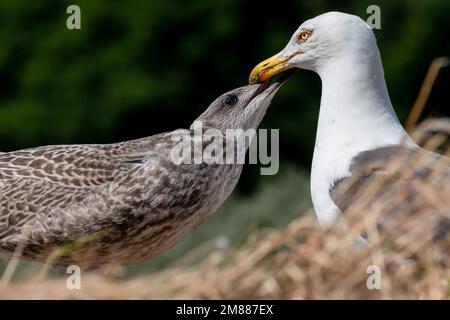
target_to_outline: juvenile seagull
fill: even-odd
[[[53,264],[63,266],[73,264],[92,267],[108,264],[128,264],[140,262],[150,258],[169,248],[200,224],[223,203],[235,187],[242,169],[242,164],[174,164],[172,150],[178,142],[173,137],[187,132],[181,129],[136,140],[104,145],[69,145],[47,146],[4,153],[0,153],[0,253],[9,256],[19,247],[23,246],[22,258],[44,262],[56,249],[60,252]],[[217,98],[197,120],[202,122],[203,130],[210,128],[218,129],[223,135],[227,129],[257,129],[274,95],[283,82],[269,84],[251,85],[233,90]],[[191,144],[196,138],[192,130],[187,135]]]
[[[321,225],[325,227],[332,225],[348,205],[355,188],[351,189],[344,197],[344,189],[349,189],[348,181],[353,180],[360,184],[381,177],[389,175],[401,183],[401,190],[412,190],[418,185],[414,182],[427,180],[427,169],[440,165],[443,166],[439,181],[432,180],[433,186],[444,195],[450,189],[450,163],[449,159],[419,148],[410,138],[401,125],[392,107],[385,81],[381,58],[374,34],[366,22],[356,16],[337,12],[328,12],[303,23],[293,35],[286,47],[279,53],[257,65],[251,73],[249,81],[253,83],[264,81],[285,70],[292,68],[298,68],[312,70],[320,76],[322,83],[322,93],[319,118],[311,174],[311,191],[314,208]],[[396,177],[398,170],[387,165],[387,160],[396,159],[406,167],[413,164],[413,160],[419,156],[422,160],[409,177]],[[410,193],[413,199],[420,189]]]

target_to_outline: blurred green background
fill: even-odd
[[[255,64],[282,49],[296,28],[305,20],[325,12],[335,10],[355,14],[367,19],[366,8],[373,3],[381,7],[381,30],[375,30],[385,69],[386,78],[393,103],[403,122],[415,99],[432,58],[450,55],[450,0],[361,1],[301,0],[264,2],[235,0],[146,0],[116,1],[108,0],[50,1],[1,0],[0,7],[0,150],[5,151],[48,144],[105,143],[137,138],[188,126],[217,96],[229,90],[246,84],[249,73]],[[250,229],[261,227],[281,227],[310,207],[308,175],[314,142],[321,88],[319,78],[311,72],[301,71],[282,88],[273,102],[261,127],[280,129],[280,172],[275,176],[260,176],[258,165],[247,165],[236,191],[220,211],[180,244],[157,259],[128,269],[128,275],[164,266],[192,247],[208,239],[219,239],[218,245],[237,244],[244,240]],[[449,116],[450,71],[446,69],[440,73],[423,116]],[[82,30],[67,30],[66,25],[66,7],[74,3],[81,7]]]

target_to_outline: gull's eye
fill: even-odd
[[[301,32],[298,37],[298,41],[301,43],[303,43],[307,41],[311,35],[313,33],[309,30],[305,30]]]
[[[237,96],[233,95],[227,95],[225,98],[224,103],[228,106],[232,106],[236,103],[238,99]]]

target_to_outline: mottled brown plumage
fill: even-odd
[[[74,264],[93,267],[111,263],[118,264],[136,263],[150,258],[170,247],[201,223],[224,202],[236,185],[242,168],[242,164],[174,164],[170,154],[176,142],[171,140],[173,135],[181,134],[180,130],[136,140],[106,145],[74,145],[46,146],[0,154],[0,254],[9,256],[23,243],[22,258],[45,262],[56,249],[58,253],[54,265],[65,265]],[[269,85],[253,85],[234,90],[218,98],[198,119],[207,127],[221,130],[257,128],[271,100],[281,83]],[[227,105],[224,99],[234,95],[237,99],[233,105]]]

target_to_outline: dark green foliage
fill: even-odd
[[[260,1],[217,0],[190,1],[172,0],[123,1],[91,0],[77,1],[82,13],[82,30],[70,31],[65,26],[67,6],[74,2],[55,0],[40,1],[6,0],[0,3],[1,22],[0,27],[0,145],[2,150],[14,149],[43,144],[97,142],[107,142],[143,136],[189,124],[216,96],[228,90],[245,84],[249,73],[254,64],[283,48],[291,34],[303,20],[329,10],[340,10],[366,17],[365,10],[370,1],[343,1],[338,5],[331,1],[281,1],[269,7]],[[376,31],[392,98],[400,115],[404,117],[413,101],[429,63],[435,57],[450,54],[450,3],[446,1],[404,1],[378,1],[382,14],[382,29]],[[265,126],[282,129],[282,155],[308,163],[314,140],[314,131],[320,95],[320,82],[317,77],[307,72],[300,72],[277,96],[265,122]],[[445,106],[434,106],[438,110],[446,110]]]

